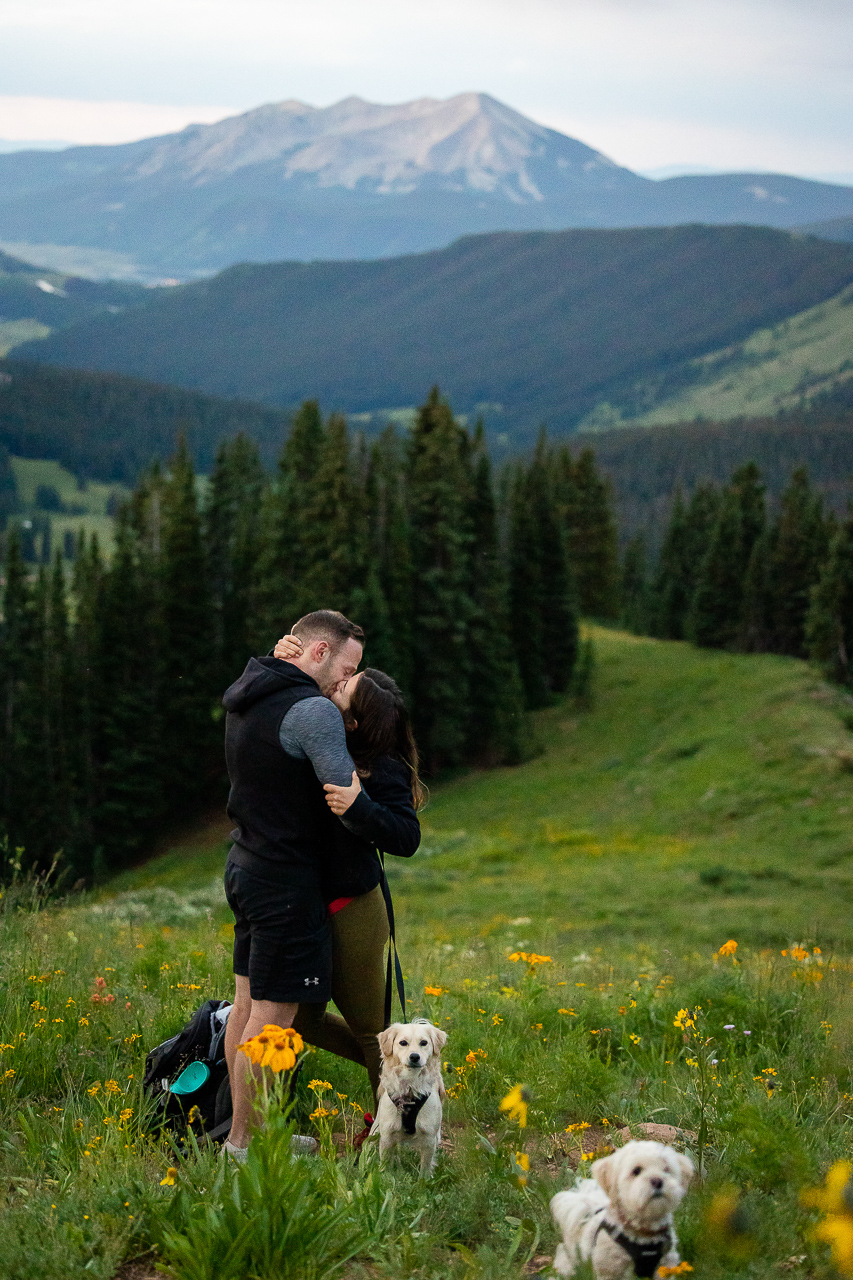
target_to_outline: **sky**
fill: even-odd
[[[480,90],[642,172],[676,169],[775,171],[853,181],[853,3],[849,0],[0,0],[0,139],[22,142],[116,143],[176,130],[191,122],[210,122],[267,102],[293,98],[323,107],[351,94],[387,103]]]

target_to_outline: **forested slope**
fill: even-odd
[[[469,237],[442,251],[381,261],[292,263],[235,266],[211,280],[153,293],[144,304],[119,314],[98,318],[18,349],[17,354],[39,362],[116,372],[227,396],[239,396],[285,406],[316,396],[330,409],[365,412],[418,404],[428,386],[438,382],[460,414],[485,413],[487,428],[514,446],[531,440],[543,420],[557,434],[568,430],[604,398],[616,401],[638,381],[735,342],[833,296],[853,279],[853,247],[756,227],[695,226],[635,230],[507,233]]]
[[[16,456],[54,459],[79,476],[133,484],[153,459],[166,460],[175,449],[179,435],[185,436],[197,467],[205,473],[211,469],[220,442],[243,430],[255,440],[266,463],[272,464],[289,423],[289,415],[279,410],[245,402],[227,401],[200,394],[120,376],[58,369],[15,361],[0,361],[0,444]]]

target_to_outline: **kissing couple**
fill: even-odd
[[[308,1043],[366,1067],[375,1102],[380,1070],[379,1035],[386,1025],[386,981],[383,954],[389,935],[388,893],[379,853],[411,857],[421,841],[417,812],[424,800],[415,741],[401,691],[391,677],[371,667],[359,672],[365,640],[362,629],[334,610],[318,610],[300,619],[267,657],[253,658],[222,698],[226,711],[225,750],[231,788],[226,812],[235,825],[225,873],[225,892],[234,917],[235,1002],[228,1018],[225,1049],[233,1101],[233,1120],[225,1151],[236,1160],[245,1160],[252,1132],[261,1122],[254,1109],[255,1080],[262,1070],[237,1048],[269,1024],[297,1030]],[[327,1011],[331,999],[340,1013]]]

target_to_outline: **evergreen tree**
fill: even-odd
[[[547,706],[553,695],[567,691],[578,652],[578,632],[574,582],[570,571],[566,547],[566,535],[559,518],[558,493],[559,457],[556,468],[543,432],[529,466],[517,468],[511,500],[509,568],[510,578],[510,616],[515,650],[519,659],[528,707]]]
[[[303,611],[300,606],[311,589],[305,571],[306,560],[311,556],[311,541],[315,531],[309,527],[306,514],[313,495],[312,486],[319,466],[325,431],[317,401],[306,401],[295,415],[280,457],[277,483],[269,490],[262,512],[261,547],[254,611],[255,645],[265,651],[297,620]]]
[[[428,770],[462,762],[468,727],[469,674],[468,637],[473,605],[469,593],[470,536],[467,525],[463,432],[436,387],[418,412],[410,447],[409,488],[413,557],[412,662],[413,711],[417,740]]]
[[[367,661],[383,669],[383,661],[403,691],[408,694],[412,687],[412,638],[413,574],[411,528],[407,506],[406,480],[406,460],[402,443],[392,423],[371,449],[365,484],[369,560],[378,580],[378,599],[384,604],[387,620],[376,621],[368,613],[367,632],[368,644]]]
[[[470,562],[472,611],[469,629],[471,672],[467,757],[482,763],[515,763],[522,759],[526,749],[523,688],[514,649],[509,640],[508,611],[508,580],[498,544],[495,498],[490,460],[484,446],[482,430],[479,426],[476,437],[469,488],[470,496],[469,517],[473,551]]]
[[[646,541],[645,536],[639,532],[627,545],[623,560],[620,596],[622,612],[621,621],[623,626],[638,634],[646,634],[649,628],[650,610]]]
[[[97,805],[99,739],[103,708],[103,691],[100,672],[101,640],[101,597],[104,569],[97,536],[88,539],[81,532],[74,564],[72,587],[74,620],[69,651],[69,721],[74,727],[70,746],[76,799],[74,832],[75,868],[81,876],[88,877],[104,866],[104,856],[98,845],[95,820]]]
[[[0,534],[5,529],[8,517],[18,511],[19,505],[15,477],[11,465],[9,453],[5,446],[0,443]]]
[[[345,419],[339,414],[333,414],[328,421],[318,452],[316,469],[306,478],[302,525],[306,534],[300,541],[300,580],[295,606],[297,617],[321,608],[337,609],[347,614],[353,590],[364,587],[366,576],[366,530],[362,521],[363,505],[359,501],[358,485],[353,473],[349,436]]]
[[[162,673],[162,699],[164,714],[161,739],[166,797],[170,812],[188,802],[197,802],[208,788],[214,763],[221,751],[220,734],[213,717],[219,691],[215,677],[215,625],[191,459],[183,439],[162,492],[162,540],[160,566],[163,636]]]
[[[774,604],[772,592],[771,569],[777,537],[777,529],[772,526],[765,528],[754,543],[744,580],[740,625],[736,648],[744,652],[767,652],[773,649],[772,613]]]
[[[734,647],[741,635],[744,588],[747,570],[755,543],[762,531],[765,517],[764,490],[756,465],[749,463],[735,472],[729,485],[723,493],[718,516],[699,570],[687,626],[687,635],[694,643],[709,647]]]
[[[806,657],[805,624],[812,591],[819,578],[821,568],[827,558],[830,535],[820,495],[812,489],[806,468],[797,468],[781,498],[780,509],[769,567],[769,592],[771,603],[769,611],[770,645],[774,651],[797,657]]]
[[[236,438],[221,445],[210,480],[204,514],[204,535],[210,573],[216,631],[215,641],[218,659],[217,684],[224,689],[239,672],[253,652],[254,627],[253,608],[258,581],[261,546],[261,514],[266,486],[266,478],[255,443],[241,433]]]
[[[129,511],[123,510],[118,515],[113,560],[103,575],[99,597],[98,670],[101,697],[97,741],[97,795],[94,819],[97,845],[104,850],[110,865],[117,866],[138,854],[164,818],[165,761],[160,745],[170,717],[170,706],[161,704],[161,667],[159,602],[151,569],[133,531]],[[183,744],[202,769],[203,763],[191,741]]]
[[[75,793],[73,731],[70,713],[72,671],[67,593],[61,554],[57,551],[51,572],[42,574],[44,606],[40,618],[42,629],[39,645],[41,656],[42,688],[41,694],[47,799],[44,828],[49,852],[64,849],[65,864],[71,869],[75,860]]]
[[[832,537],[828,556],[812,594],[805,630],[809,656],[818,663],[828,678],[848,686],[853,684],[853,512]]]
[[[576,584],[581,614],[611,620],[618,616],[619,606],[618,596],[620,572],[617,533],[612,510],[609,484],[597,471],[593,449],[585,448],[572,468],[573,490],[570,494],[567,516],[569,560]]]
[[[542,599],[547,586],[544,582],[538,524],[529,493],[529,475],[521,464],[513,468],[509,501],[508,565],[510,638],[513,652],[517,655],[527,708],[534,709],[544,707],[551,701],[547,673],[544,620],[542,613]]]
[[[14,533],[8,538],[0,643],[0,838],[6,838],[10,852],[23,846],[31,863],[44,853],[39,827],[43,812],[44,788],[42,766],[43,727],[41,718],[39,678],[41,667],[39,647],[40,631],[34,591],[28,580],[17,537]]]

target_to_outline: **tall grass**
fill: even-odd
[[[853,1119],[849,841],[842,819],[851,784],[836,758],[849,737],[832,697],[800,663],[696,654],[681,646],[600,636],[593,710],[559,707],[542,719],[543,756],[518,770],[462,779],[436,792],[422,854],[395,879],[403,954],[412,1009],[445,1027],[446,1141],[435,1178],[423,1184],[405,1156],[380,1171],[373,1156],[290,1160],[285,1117],[269,1124],[246,1171],[234,1170],[188,1136],[148,1134],[140,1081],[145,1050],[176,1030],[206,996],[230,994],[230,924],[215,868],[222,846],[124,876],[110,893],[52,902],[18,882],[0,912],[0,1173],[6,1204],[0,1219],[0,1275],[11,1280],[109,1278],[136,1259],[135,1280],[161,1267],[182,1280],[235,1275],[443,1280],[513,1276],[545,1267],[557,1243],[546,1202],[602,1149],[648,1122],[675,1126],[703,1174],[678,1215],[684,1257],[706,1278],[834,1274],[799,1193],[850,1151]],[[363,1071],[318,1052],[302,1074],[292,1124],[323,1136],[322,1125],[353,1133],[370,1101]],[[498,1106],[518,1082],[530,1090],[529,1125],[521,1131]],[[328,1080],[329,1120],[309,1119],[318,1102],[309,1079]]]

